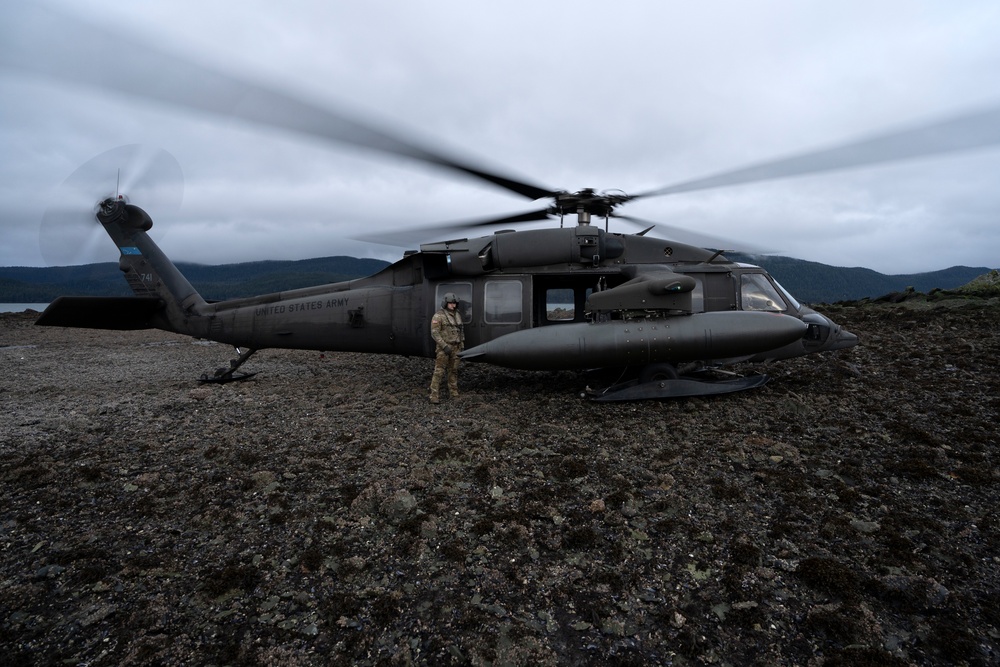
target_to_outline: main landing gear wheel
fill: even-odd
[[[679,378],[679,374],[675,366],[669,363],[655,363],[647,365],[640,370],[638,377],[640,384],[670,380],[675,380]]]

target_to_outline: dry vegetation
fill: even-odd
[[[995,299],[831,306],[831,315],[863,338],[856,349],[776,364],[762,390],[714,398],[596,406],[577,397],[586,380],[573,374],[536,374],[465,365],[462,398],[431,407],[426,399],[430,360],[278,351],[264,352],[249,363],[257,378],[224,386],[199,386],[194,379],[229,358],[230,349],[160,332],[98,332],[35,328],[29,315],[0,315],[0,400],[7,416],[0,431],[0,649],[7,664],[460,664],[501,665],[612,664],[985,665],[1000,662],[1000,542],[998,452],[1000,308]]]

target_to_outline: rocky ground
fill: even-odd
[[[256,378],[223,386],[199,386],[194,379],[229,358],[230,349],[160,332],[100,332],[32,327],[32,315],[0,315],[0,401],[6,416],[0,428],[0,647],[6,664],[357,664],[598,665],[781,664],[814,665],[996,664],[1000,659],[1000,452],[1000,302],[984,299],[910,299],[898,303],[842,304],[823,309],[864,341],[857,349],[774,364],[769,385],[750,392],[706,399],[597,405],[578,398],[584,377],[463,366],[462,398],[431,407],[426,399],[430,360],[269,350],[250,362]]]

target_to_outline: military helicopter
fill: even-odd
[[[601,401],[721,394],[758,387],[768,380],[763,374],[740,375],[727,369],[740,362],[768,362],[857,346],[859,337],[794,298],[761,267],[727,260],[723,249],[707,249],[637,233],[610,232],[609,219],[637,222],[617,210],[637,199],[971,148],[983,143],[980,135],[969,141],[969,124],[996,126],[999,113],[993,110],[926,126],[636,194],[548,188],[473,165],[272,88],[243,80],[64,16],[45,16],[46,40],[40,46],[28,38],[0,49],[0,65],[187,108],[215,113],[410,158],[486,181],[544,205],[525,212],[462,225],[466,228],[498,228],[527,221],[560,220],[559,227],[518,231],[505,230],[423,244],[377,274],[355,280],[213,303],[204,299],[151,239],[152,216],[121,194],[100,199],[95,216],[120,251],[119,266],[135,297],[60,297],[38,318],[38,325],[108,329],[160,329],[235,346],[237,357],[202,381],[224,382],[253,376],[240,370],[257,351],[273,348],[358,352],[433,357],[429,320],[447,292],[458,295],[466,333],[465,360],[530,371],[620,369],[624,380],[589,394]],[[104,52],[107,42],[133,57],[109,60],[86,55]],[[194,92],[212,90],[211,100]]]
[[[613,234],[587,223],[561,228],[496,233],[482,237],[425,244],[372,277],[254,297],[207,303],[147,235],[153,221],[144,210],[119,196],[102,200],[96,216],[120,250],[119,265],[135,297],[60,297],[36,320],[38,325],[116,329],[156,328],[234,345],[239,355],[205,381],[223,382],[250,376],[236,372],[258,349],[281,348],[434,356],[428,321],[447,292],[459,296],[468,344],[461,358],[524,370],[577,370],[616,367],[636,369],[639,377],[624,386],[598,394],[599,401],[722,393],[761,385],[767,376],[733,377],[722,381],[699,378],[694,372],[742,361],[768,361],[854,346],[859,339],[822,315],[795,301],[761,268],[727,261],[721,253],[635,234]],[[580,193],[566,197],[585,221],[588,206],[603,204],[603,198]]]

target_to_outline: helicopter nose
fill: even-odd
[[[806,348],[815,351],[829,351],[849,348],[859,344],[859,339],[857,335],[845,329],[829,318],[814,311],[810,311],[802,319],[810,326],[805,337]]]
[[[834,324],[835,330],[832,334],[828,343],[827,349],[832,350],[844,349],[856,346],[860,341],[859,337],[855,334],[831,322],[831,324]]]

